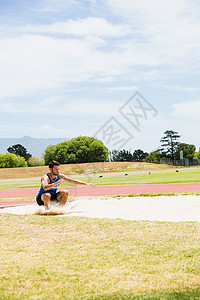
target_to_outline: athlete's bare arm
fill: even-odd
[[[89,186],[96,187],[94,184],[88,183],[78,180],[73,179],[63,174],[60,174],[60,178],[63,180],[67,181],[74,184],[85,185]]]
[[[59,185],[57,184],[62,184],[63,180],[64,179],[61,179],[51,184],[49,184],[49,179],[47,175],[44,175],[41,179],[41,183],[43,188],[45,191],[50,189],[53,188],[53,187]]]

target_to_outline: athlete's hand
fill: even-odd
[[[63,179],[59,179],[56,183],[57,184],[61,184],[65,181]]]

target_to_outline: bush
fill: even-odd
[[[0,168],[9,168],[22,167],[26,167],[28,166],[26,161],[24,157],[19,156],[15,156],[17,155],[10,153],[6,153],[8,154],[0,154]]]

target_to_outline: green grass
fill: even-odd
[[[200,168],[190,168],[186,169],[178,169],[178,173],[175,169],[166,170],[142,171],[116,173],[98,174],[84,175],[77,177],[83,180],[91,181],[92,183],[100,185],[116,185],[121,184],[119,185],[130,184],[151,184],[174,183],[198,182],[200,182]],[[98,177],[102,175],[104,177]]]
[[[177,173],[176,169],[160,170],[148,171],[150,170],[140,171],[125,172],[107,173],[100,173],[88,174],[74,175],[70,177],[87,182],[93,183],[97,185],[117,185],[140,184],[150,184],[173,183],[200,182],[200,168],[179,168]],[[32,178],[24,178],[2,179],[0,181],[0,188],[23,188],[40,187],[40,177],[34,177]],[[64,186],[71,185],[66,183],[62,185]]]
[[[59,217],[0,215],[0,299],[142,299],[200,299],[200,232],[198,223],[177,223],[138,221],[140,222],[118,220]]]
[[[7,188],[27,188],[40,187],[41,178],[39,177],[34,177],[32,178],[19,178],[5,179],[1,179],[0,182],[0,189]]]

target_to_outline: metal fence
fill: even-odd
[[[162,159],[161,163],[166,164],[177,166],[185,166],[187,167],[192,166],[196,166],[200,165],[200,159],[193,160],[191,161],[187,158],[182,159],[173,161],[173,160],[169,158],[166,158]]]

